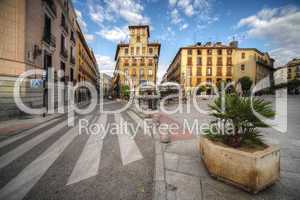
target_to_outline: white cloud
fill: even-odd
[[[95,34],[97,34],[106,39],[111,41],[116,42],[124,41],[128,38],[128,34],[127,27],[122,28],[122,29],[118,27],[114,27],[111,29],[107,29],[105,28],[100,31]]]
[[[177,9],[174,9],[171,13],[171,23],[176,24],[180,23],[181,21],[182,23],[182,18],[181,18]]]
[[[103,7],[99,5],[89,5],[90,15],[91,19],[95,22],[99,24],[100,24],[104,21],[105,17],[105,15]]]
[[[282,7],[271,9],[264,9],[257,13],[257,14],[240,20],[237,27],[247,27],[247,36],[254,38],[258,38],[270,40],[270,41],[275,48],[270,52],[273,57],[277,60],[276,65],[283,65],[291,59],[295,57],[300,55],[300,16],[300,10],[296,7],[291,6]]]
[[[172,7],[176,5],[177,1],[178,0],[169,0],[170,7],[171,5]]]
[[[112,75],[115,67],[115,61],[109,56],[97,54],[95,55],[99,68],[100,68],[100,72],[102,72]]]
[[[169,0],[169,5],[172,10],[170,13],[171,23],[179,25],[179,29],[181,29],[187,22],[185,17],[189,18],[193,16],[195,20],[195,24],[196,23],[202,27],[206,26],[216,21],[218,21],[218,17],[216,17],[212,11],[213,5],[214,0]]]
[[[188,28],[189,25],[186,23],[184,24],[179,28],[180,30],[181,31],[187,28]]]
[[[96,38],[95,35],[91,34],[86,34],[88,33],[84,34],[85,38],[87,41],[87,42],[91,42],[95,41]]]
[[[104,9],[107,16],[104,18],[108,18],[113,15],[116,17],[120,17],[121,18],[130,24],[143,24],[148,23],[151,21],[147,17],[143,15],[144,8],[142,4],[137,0],[104,0],[105,4]]]
[[[85,21],[83,19],[82,14],[79,10],[75,9],[75,14],[76,12],[78,22],[82,30],[86,30],[87,29],[87,25]]]

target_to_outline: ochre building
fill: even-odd
[[[180,48],[163,78],[163,82],[176,82],[180,84],[186,93],[190,93],[194,88],[202,83],[211,83],[216,84],[221,81],[225,81],[229,82],[236,81],[245,76],[247,76],[251,78],[255,84],[265,77],[269,76],[272,79],[274,60],[266,53],[264,53],[254,48],[238,48],[238,41],[232,41],[229,45],[225,45],[219,42],[214,44],[210,42],[204,44],[198,43],[194,45]]]
[[[146,84],[150,82],[156,84],[157,78],[157,73],[160,51],[160,44],[156,42],[149,42],[150,33],[149,26],[145,25],[141,25],[137,26],[129,26],[129,43],[122,43],[118,44],[115,57],[116,65],[113,80],[113,87],[115,96],[120,96],[120,91],[123,85],[130,85],[130,79],[132,82],[135,89],[140,85]],[[124,78],[129,76],[129,79]]]

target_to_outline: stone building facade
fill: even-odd
[[[157,42],[149,42],[150,33],[149,26],[145,25],[140,25],[138,26],[129,26],[129,43],[122,43],[118,44],[115,57],[116,64],[114,77],[113,78],[113,82],[114,92],[115,96],[120,96],[120,91],[121,87],[125,85],[129,85],[129,81],[132,79],[133,87],[136,88],[142,84],[146,84],[150,82],[156,84],[157,78],[157,73],[160,51],[160,44]],[[129,80],[125,78],[125,77],[129,77]],[[121,72],[118,75],[117,71]]]
[[[13,88],[15,81],[24,71],[42,69],[40,70],[54,69],[54,79],[65,83],[70,82],[76,83],[76,71],[77,28],[76,15],[71,0],[1,0],[0,3],[0,95],[0,119],[12,117],[23,113],[16,107],[13,96]],[[30,107],[38,107],[47,106],[47,90],[46,88],[48,76],[46,72],[43,76],[35,74],[23,82],[21,90],[21,96],[24,103]],[[42,85],[33,85],[31,80],[45,80]],[[58,70],[64,71],[63,77],[59,78],[57,74]]]
[[[231,82],[236,81],[245,76],[250,77],[255,84],[268,75],[272,78],[274,61],[267,53],[263,53],[254,48],[238,48],[238,42],[234,41],[227,45],[225,45],[219,42],[214,44],[210,42],[204,44],[198,43],[194,45],[180,48],[172,62],[163,78],[163,82],[178,82],[186,92],[190,93],[195,87],[204,82],[216,84],[221,81]]]

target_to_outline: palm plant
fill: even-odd
[[[252,105],[255,111],[266,118],[272,118],[275,116],[275,112],[272,110],[272,106],[270,102],[267,102],[261,99],[253,99],[251,107],[251,98],[247,97],[241,97],[235,94],[229,95],[227,94],[216,99],[210,106],[212,111],[211,115],[217,119],[211,122],[214,128],[207,132],[207,136],[211,139],[220,141],[228,145],[236,148],[244,145],[251,146],[260,145],[264,145],[262,138],[259,132],[258,128],[265,128],[269,126],[259,119],[254,113],[252,109]]]

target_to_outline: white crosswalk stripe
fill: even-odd
[[[24,154],[29,151],[37,145],[44,141],[56,133],[61,129],[66,126],[67,126],[67,121],[63,121],[54,127],[39,135],[33,138],[19,146],[11,151],[0,157],[0,169],[6,166],[10,163],[18,158]]]
[[[24,198],[25,196],[44,174],[60,155],[66,148],[75,138],[79,134],[78,125],[69,130],[36,159],[31,163],[19,174],[14,178],[6,185],[1,189],[0,194],[0,199],[13,200],[19,200]],[[89,120],[91,117],[89,115]]]
[[[119,130],[118,128],[118,141],[119,141],[121,157],[123,165],[126,165],[135,161],[143,159],[143,157],[139,149],[134,140],[130,137],[130,133],[128,133],[129,129],[127,129],[123,126],[121,126]],[[119,114],[114,114],[115,120],[117,124],[121,125],[124,121],[123,117],[118,113]]]
[[[55,119],[50,121],[37,126],[29,130],[22,132],[22,134],[17,135],[13,137],[11,137],[5,140],[0,143],[0,148],[4,147],[12,143],[25,137],[30,135],[43,128],[49,125],[53,124],[58,121],[62,119]]]
[[[101,159],[101,154],[103,145],[103,141],[99,135],[90,135],[88,140],[85,145],[84,149],[79,158],[74,168],[70,177],[69,178],[67,185],[70,185],[81,181],[97,175],[98,173],[100,163]],[[97,124],[105,126],[107,121],[107,116],[108,115],[104,114],[103,115],[102,114],[97,122]]]
[[[129,116],[133,119],[138,126],[140,126],[140,128],[144,131],[146,131],[142,134],[146,135],[151,136],[151,133],[148,127],[146,126],[145,125],[145,121],[134,112],[130,110],[127,112]]]

